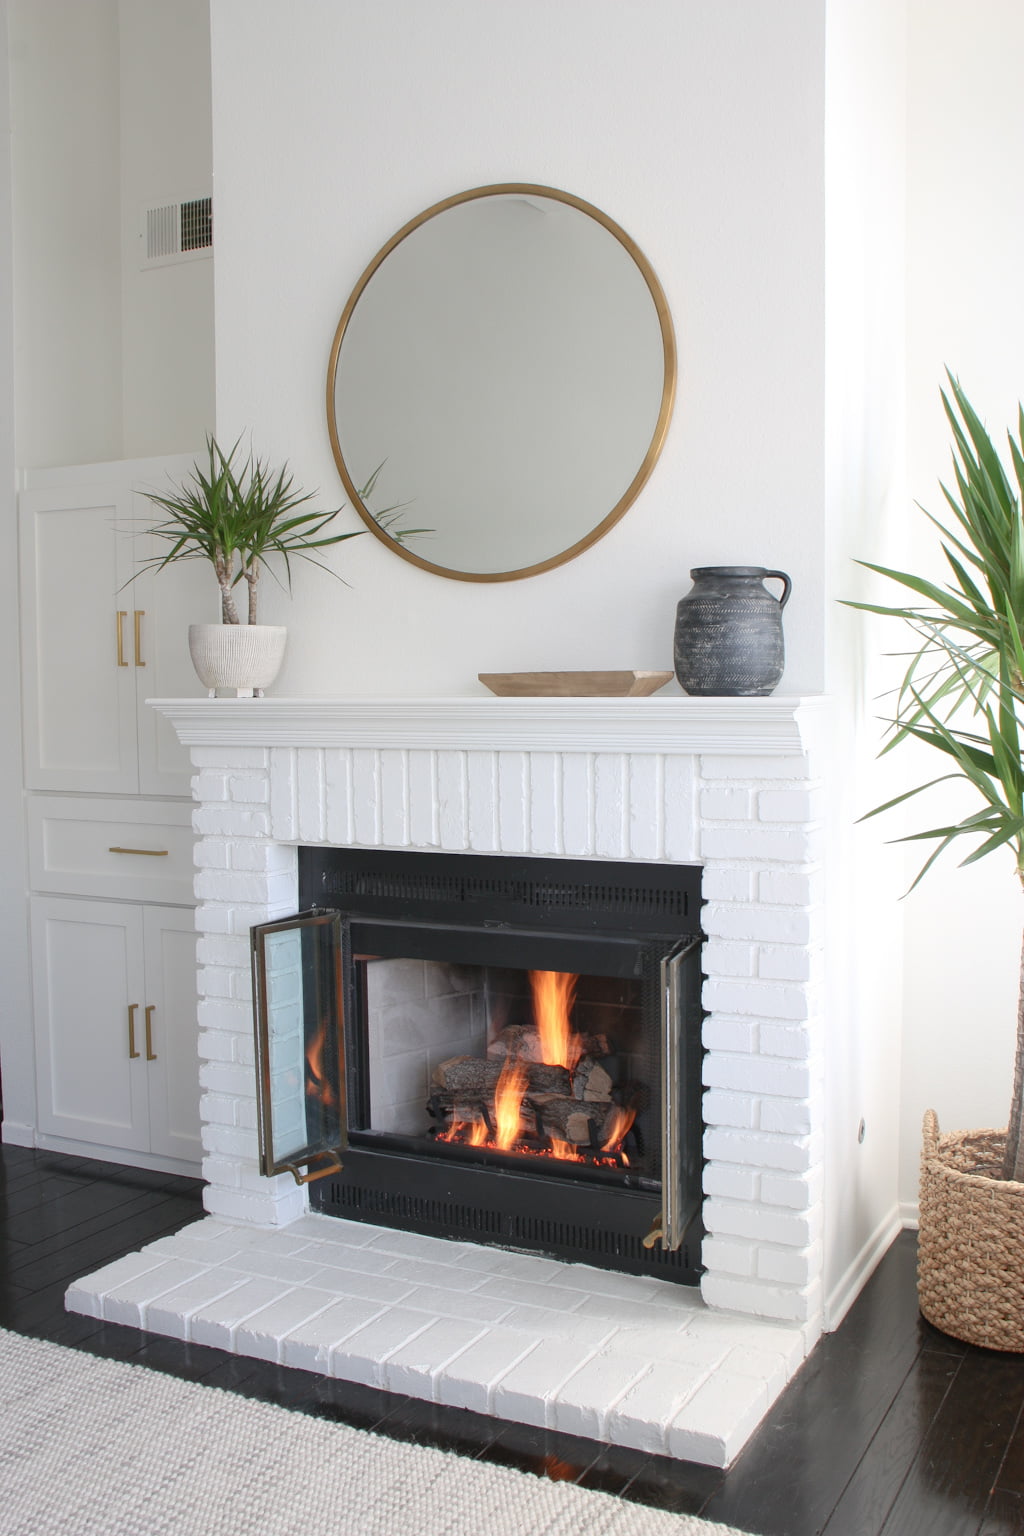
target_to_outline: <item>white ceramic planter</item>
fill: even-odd
[[[233,689],[240,698],[257,696],[276,679],[283,659],[287,632],[286,626],[217,624],[191,624],[189,628],[189,645],[192,661],[199,679],[208,688],[211,698],[219,689]]]

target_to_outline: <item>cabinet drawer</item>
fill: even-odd
[[[194,905],[193,841],[190,804],[34,795],[28,797],[30,883],[34,891]]]

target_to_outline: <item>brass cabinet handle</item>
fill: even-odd
[[[168,856],[169,850],[164,849],[158,850],[139,848],[133,848],[118,846],[110,846],[108,850],[112,853],[145,856]]]
[[[128,1006],[128,1037],[129,1049],[128,1054],[130,1059],[134,1059],[139,1057],[140,1053],[136,1047],[135,1036],[135,1015],[138,1008],[138,1004],[132,1004]]]
[[[127,611],[117,611],[116,624],[117,665],[124,668],[128,665],[124,655],[124,637],[123,622],[127,617]]]
[[[146,664],[141,655],[141,621],[145,614],[145,610],[134,610],[134,645],[135,667],[144,667]]]
[[[145,1009],[145,1026],[146,1048],[146,1057],[147,1061],[153,1061],[157,1059],[156,1053],[153,1051],[152,1036],[152,1017],[155,1010],[155,1005],[147,1005]]]

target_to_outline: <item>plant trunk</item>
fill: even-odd
[[[221,593],[222,617],[222,623],[238,625],[240,621],[233,594],[231,578],[231,566],[219,552],[214,562],[216,574]]]
[[[248,587],[248,624],[257,624],[257,607],[258,593],[257,584],[259,576],[259,565],[246,569],[245,576]]]
[[[1003,1178],[1024,1182],[1024,944],[1022,944],[1013,1086],[1003,1170]],[[1020,877],[1024,885],[1024,871]]]
[[[222,614],[222,623],[239,625],[240,621],[233,594],[229,586],[224,586],[221,590]]]

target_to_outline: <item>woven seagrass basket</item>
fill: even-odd
[[[918,1290],[921,1313],[940,1330],[965,1342],[1003,1351],[1024,1352],[1024,1183],[990,1177],[987,1170],[999,1168],[1006,1132],[984,1130],[940,1135],[937,1117],[931,1109],[924,1117],[921,1171],[918,1264]]]

